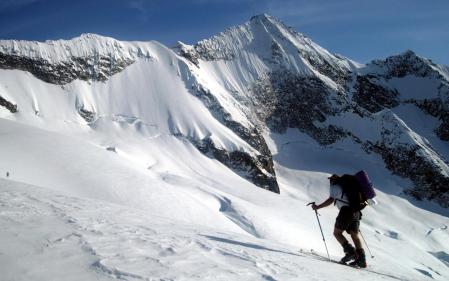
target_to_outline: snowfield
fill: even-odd
[[[368,258],[368,270],[358,270],[325,261],[326,254],[314,213],[310,208],[305,206],[307,202],[325,199],[328,194],[327,173],[313,171],[319,166],[325,171],[334,169],[340,171],[357,167],[344,158],[344,147],[325,150],[295,131],[284,135],[272,135],[273,143],[282,143],[276,156],[277,170],[282,192],[278,195],[253,186],[218,163],[187,147],[172,145],[170,152],[176,152],[188,167],[175,173],[169,169],[173,163],[158,164],[156,170],[141,166],[128,155],[114,152],[84,140],[34,128],[11,121],[1,120],[0,170],[10,172],[8,179],[3,172],[0,184],[0,218],[2,226],[0,233],[0,262],[3,280],[107,280],[112,279],[135,280],[336,280],[353,280],[358,277],[373,280],[446,280],[449,275],[447,245],[449,219],[414,206],[394,193],[395,183],[382,182],[382,169],[373,175],[374,181],[390,187],[391,193],[378,192],[380,204],[365,210],[361,228],[375,258]],[[340,259],[341,248],[331,235],[337,210],[334,206],[322,210],[320,218],[332,259]],[[369,159],[370,166],[379,164],[379,159]],[[35,186],[19,182],[33,182]]]
[[[302,35],[291,30],[266,14],[241,26],[199,43],[207,59],[193,57],[192,61],[157,42],[121,42],[111,38],[88,34],[75,39],[42,42],[0,40],[0,54],[28,65],[30,59],[42,66],[27,71],[9,67],[0,68],[0,165],[0,280],[205,280],[449,280],[449,210],[429,201],[415,201],[403,192],[414,184],[408,179],[393,175],[379,154],[366,152],[353,138],[345,137],[325,146],[297,128],[280,134],[258,125],[250,111],[251,85],[270,71],[286,68],[319,79],[336,99],[341,85],[319,71],[337,71],[337,80],[351,71],[366,67],[343,57],[333,55]],[[376,186],[379,204],[364,209],[361,230],[367,243],[368,269],[355,269],[328,261],[315,214],[306,203],[323,201],[329,197],[328,175],[355,172],[366,169]],[[433,133],[440,121],[408,103],[367,116],[350,112],[329,116],[320,126],[337,124],[358,134],[359,140],[376,142],[386,130],[394,142],[406,145],[419,145],[420,153],[447,175],[449,154],[448,144]],[[245,138],[245,129],[254,137],[256,127],[264,138],[272,157],[280,194],[262,189],[248,180],[249,169],[236,171],[217,160],[213,153],[202,153],[194,141],[209,140],[215,149],[227,152],[242,152],[256,160],[264,152]],[[437,81],[407,76],[392,81],[404,99],[419,97],[423,89],[440,90]],[[332,261],[339,260],[344,253],[332,234],[337,208],[331,206],[320,210],[320,220]],[[72,80],[52,80],[60,77],[47,77],[58,67],[75,73]],[[449,77],[446,69],[435,67],[442,77]],[[194,47],[180,44],[181,48],[192,51]],[[102,74],[103,80],[85,75]],[[96,62],[101,58],[112,65]],[[123,63],[116,69],[112,63]]]
[[[116,279],[135,280],[334,280],[336,274],[340,276],[339,280],[354,280],[354,278],[385,279],[401,279],[386,273],[358,270],[325,261],[321,258],[296,247],[231,232],[221,232],[203,225],[186,224],[118,205],[63,195],[41,188],[2,180],[1,217],[3,226],[7,226],[7,230],[1,232],[2,244],[1,250],[11,252],[8,258],[1,256],[3,275],[1,280],[59,280],[112,280]]]

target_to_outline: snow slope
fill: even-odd
[[[58,194],[45,189],[2,180],[1,187],[2,195],[0,200],[2,207],[0,219],[7,230],[0,232],[2,242],[0,249],[11,253],[9,257],[0,256],[3,280],[57,280],[63,278],[67,280],[228,280],[334,280],[336,275],[341,276],[340,280],[354,280],[354,278],[368,278],[372,280],[400,279],[387,273],[357,270],[324,261],[319,257],[292,247],[277,243],[237,234],[220,232],[213,228],[188,224],[182,224],[156,216],[143,214],[137,210],[121,206]],[[327,271],[317,271],[317,267],[327,267]]]
[[[365,67],[343,57],[334,55],[267,15],[261,15],[240,26],[193,46],[181,45],[180,49],[195,57],[189,59],[156,42],[123,42],[95,35],[84,35],[79,38],[46,42],[0,41],[0,51],[16,58],[30,58],[37,62],[51,62],[46,71],[56,66],[73,70],[70,62],[85,57],[95,65],[97,57],[111,57],[128,63],[112,74],[103,67],[91,72],[92,76],[51,83],[24,69],[0,69],[0,97],[17,106],[17,113],[0,105],[0,221],[0,270],[4,280],[58,280],[62,278],[77,280],[333,280],[353,280],[358,277],[373,280],[445,280],[449,279],[448,210],[430,202],[416,202],[402,192],[413,184],[407,179],[393,176],[380,156],[374,153],[369,154],[353,139],[343,138],[323,147],[308,134],[292,128],[281,134],[254,124],[256,118],[247,103],[251,101],[250,85],[274,70],[288,69],[296,74],[319,78],[335,98],[344,87],[341,79]],[[368,171],[378,188],[379,205],[365,209],[362,224],[362,231],[375,258],[368,259],[369,269],[359,271],[324,261],[314,253],[325,256],[325,250],[313,210],[305,206],[308,202],[325,200],[328,195],[328,175],[332,173],[354,173],[362,167]],[[375,141],[382,138],[384,129],[395,133],[388,139],[395,143],[419,145],[423,154],[447,172],[447,143],[437,138],[427,124],[437,124],[436,118],[425,115],[410,105],[402,105],[365,118],[353,112],[328,117],[324,125],[338,124],[356,133],[361,141]],[[210,153],[201,153],[194,142],[210,138],[216,148],[229,152],[245,152],[255,159],[263,153],[242,136],[241,130],[255,128],[263,134],[273,158],[280,195],[261,189],[245,178],[245,170],[231,170]],[[342,255],[341,248],[331,236],[337,208],[329,207],[319,212],[331,257],[336,260]],[[413,93],[404,85],[412,80],[427,89],[437,89],[436,82],[407,76],[389,82],[408,98],[419,96],[419,87]],[[94,79],[97,70],[105,75],[103,80]]]
[[[431,275],[436,280],[446,280],[449,270],[444,262],[446,258],[449,219],[418,208],[400,197],[379,192],[380,205],[366,210],[362,225],[362,230],[375,257],[369,260],[369,271],[359,271],[322,261],[310,253],[310,248],[321,255],[325,253],[314,214],[305,204],[310,201],[324,199],[327,195],[326,173],[317,172],[316,167],[322,167],[323,171],[345,171],[356,166],[345,158],[346,163],[339,162],[342,147],[324,151],[304,135],[295,133],[272,136],[278,143],[285,143],[276,154],[277,170],[283,192],[279,195],[255,187],[226,169],[218,162],[203,156],[193,149],[187,150],[184,144],[170,143],[170,152],[188,161],[190,167],[182,170],[168,156],[160,169],[147,169],[119,150],[116,154],[90,141],[29,127],[12,121],[1,120],[1,171],[11,171],[8,178],[1,180],[0,211],[3,228],[0,232],[2,268],[6,280],[57,280],[63,273],[54,266],[45,266],[56,262],[70,271],[67,278],[91,280],[118,278],[129,280],[151,279],[162,280],[227,280],[231,279],[248,280],[334,280],[335,276],[342,280],[364,277],[373,280],[422,280]],[[336,260],[341,254],[341,249],[331,236],[333,222],[337,209],[329,208],[322,211],[321,221],[331,255]],[[376,182],[394,187],[395,183],[382,180],[387,170],[366,168],[377,171],[373,176]],[[45,188],[21,184],[15,181],[32,182]],[[380,163],[379,159],[372,159],[375,168]],[[292,157],[299,152],[302,158]]]

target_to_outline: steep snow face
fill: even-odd
[[[286,26],[278,20],[266,14],[251,18],[247,23],[229,29],[209,39],[201,41],[193,46],[180,45],[180,53],[190,59],[225,85],[232,91],[236,91],[243,95],[247,90],[247,86],[271,72],[287,70],[305,76],[317,75],[321,77],[331,86],[336,87],[336,79],[328,79],[327,76],[343,79],[351,69],[358,65],[348,59],[333,55],[303,35]],[[228,77],[230,72],[232,76]]]
[[[271,155],[262,137],[243,113],[243,109],[233,97],[228,95],[217,82],[202,76],[193,70],[191,65],[164,46],[156,42],[120,42],[110,38],[91,35],[84,35],[69,41],[52,41],[44,43],[30,42],[20,42],[18,47],[25,50],[14,52],[10,47],[18,43],[13,41],[3,41],[5,53],[1,53],[0,67],[8,70],[2,70],[0,92],[2,113],[6,117],[40,126],[49,126],[69,133],[82,134],[91,130],[112,138],[121,138],[121,130],[126,129],[134,136],[151,137],[162,135],[172,135],[193,143],[204,153],[220,160],[232,169],[262,187],[279,193],[272,162]],[[113,71],[101,60],[105,57],[114,58]],[[92,55],[101,58],[91,60]],[[125,61],[130,63],[121,64],[117,61]],[[79,65],[80,60],[88,63]],[[27,70],[33,77],[21,70]],[[76,128],[76,123],[80,124],[81,128]],[[25,62],[18,65],[16,61]],[[82,125],[87,124],[89,129]]]
[[[4,116],[20,119],[26,119],[35,124],[42,122],[60,124],[71,121],[84,122],[82,112],[91,113],[88,123],[91,128],[96,128],[100,129],[105,120],[112,123],[127,123],[132,126],[150,136],[158,134],[183,135],[187,137],[202,139],[206,136],[213,136],[217,139],[219,147],[234,150],[249,148],[247,144],[240,140],[228,129],[220,124],[202,104],[198,99],[191,94],[180,76],[180,72],[186,70],[182,62],[176,60],[174,54],[165,51],[165,47],[153,43],[150,48],[157,54],[157,60],[138,60],[125,72],[113,76],[108,83],[94,82],[90,84],[79,80],[73,82],[63,87],[43,82],[20,71],[9,71],[1,70],[2,95],[18,106],[18,114]],[[159,81],[171,81],[168,83],[159,83]],[[229,137],[231,141],[226,142]]]

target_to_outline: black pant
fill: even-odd
[[[362,215],[363,214],[359,211],[353,211],[350,207],[346,206],[343,206],[340,210],[335,223],[335,228],[341,229],[342,230],[346,230],[348,233],[353,232],[358,232],[359,230],[360,222]]]

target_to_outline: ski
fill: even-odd
[[[311,249],[309,254],[314,257],[322,261],[333,263],[352,268],[359,270],[365,271],[381,276],[386,277],[397,280],[403,280],[403,278],[397,277],[389,274],[371,270],[367,267],[368,268],[363,268],[355,266],[352,266],[348,264],[342,263],[338,261],[330,259],[321,255],[317,253],[312,249]],[[308,254],[308,253],[301,250],[300,252],[304,254]]]

